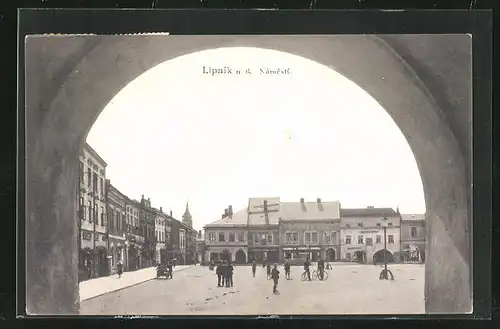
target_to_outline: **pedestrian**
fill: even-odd
[[[257,266],[255,261],[253,261],[252,266],[252,272],[254,278],[256,273],[256,268]]]
[[[223,280],[222,278],[222,274],[223,268],[222,264],[218,263],[216,268],[216,272],[218,280],[218,284],[217,285],[218,287],[222,287]]]
[[[284,267],[285,271],[285,275],[287,280],[290,280],[290,270],[291,268],[288,260],[286,260],[285,263]]]
[[[308,256],[306,260],[304,263],[304,270],[307,275],[307,277],[308,281],[312,281],[311,280],[310,266],[311,264]]]
[[[120,260],[119,262],[118,260],[117,269],[118,278],[121,278],[121,276],[123,272],[123,265]]]
[[[226,287],[233,287],[233,274],[234,268],[231,263],[228,263],[226,266]]]
[[[169,261],[167,264],[167,277],[170,277],[170,279],[173,279],[173,266],[172,261]]]
[[[268,280],[271,279],[271,266],[268,262],[267,267],[267,278]]]
[[[278,293],[277,286],[278,286],[279,276],[280,273],[277,267],[277,264],[274,264],[274,268],[272,270],[271,276],[273,280],[273,292],[274,294]]]

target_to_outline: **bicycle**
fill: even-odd
[[[320,276],[317,270],[314,270],[311,276],[312,280],[326,281],[328,278],[328,271],[324,270],[323,271],[323,278],[320,278]]]
[[[308,280],[308,276],[306,271],[304,271],[301,276],[301,280],[303,281],[307,281]],[[312,276],[312,273],[311,276],[311,280],[314,280]]]

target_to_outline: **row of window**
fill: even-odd
[[[305,231],[304,234],[304,244],[318,244],[319,242],[318,238],[319,238],[318,232],[312,231]],[[337,244],[337,232],[330,232],[326,231],[328,232],[323,232],[323,244]],[[299,244],[299,232],[285,232],[285,244]]]
[[[357,227],[364,227],[364,224],[362,222],[358,222],[360,223],[357,223]],[[346,229],[347,228],[351,228],[351,226],[348,222],[348,224],[345,224]],[[388,226],[391,227],[393,226],[393,223],[392,222],[388,222]],[[382,226],[381,223],[376,223],[376,227],[380,227]]]
[[[156,224],[160,225],[165,226],[167,222],[165,219],[157,218],[156,220]]]
[[[216,233],[214,232],[210,232],[208,236],[209,238],[209,242],[236,242],[236,233],[230,231],[227,235],[227,240],[226,237],[226,232],[220,232]],[[245,232],[239,232],[237,238],[239,242],[244,242],[245,240]]]
[[[80,161],[79,174],[79,180],[80,184],[85,184],[84,179],[85,175],[87,177],[86,181],[87,185],[91,190],[99,192],[99,191],[104,195],[105,188],[104,183],[104,177],[100,177],[98,172],[90,167],[87,167],[87,171],[85,174],[84,165],[82,161]]]
[[[81,220],[87,220],[90,222],[96,221],[96,225],[106,226],[107,224],[106,216],[105,211],[103,206],[100,206],[100,213],[99,211],[99,207],[96,202],[88,201],[88,206],[85,205],[83,198],[80,198],[79,209],[79,216]]]
[[[369,237],[365,237],[361,235],[357,235],[357,244],[364,244],[368,246],[372,246],[373,244],[373,238]],[[345,238],[345,244],[348,245],[352,244],[352,236],[350,235],[346,235]],[[394,235],[390,234],[391,235],[387,235],[387,243],[392,244],[394,243]],[[376,235],[376,242],[374,243],[378,244],[382,243],[382,236],[380,235]]]

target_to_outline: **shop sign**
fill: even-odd
[[[92,238],[92,234],[89,232],[82,232],[82,237],[85,241],[86,240],[90,241]]]
[[[378,230],[361,230],[360,233],[373,233],[377,234],[375,233],[380,233],[380,231]]]

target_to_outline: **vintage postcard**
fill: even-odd
[[[464,313],[472,312],[471,178],[472,152],[472,37],[468,35],[196,35],[145,34],[141,35],[32,35],[25,37],[26,183],[26,314],[67,314],[127,316],[140,315],[380,315]]]

